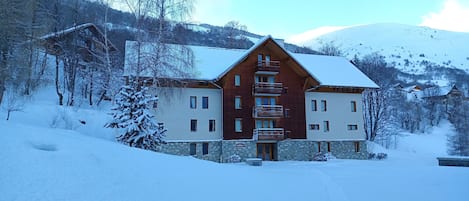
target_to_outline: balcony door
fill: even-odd
[[[258,82],[265,83],[275,83],[275,77],[273,76],[255,76],[255,79],[256,83],[260,83]]]
[[[265,161],[271,161],[276,160],[276,144],[274,143],[258,143],[257,146],[257,158],[260,158]]]
[[[260,119],[258,120],[256,120],[256,128],[274,128],[275,126],[275,122],[274,120]]]
[[[257,97],[255,98],[256,104],[256,106],[261,105],[276,105],[276,101],[275,97]]]

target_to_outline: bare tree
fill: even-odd
[[[138,81],[142,77],[147,78],[151,78],[151,83],[156,86],[180,86],[179,80],[191,77],[193,73],[193,54],[190,48],[182,45],[173,45],[167,43],[171,35],[171,23],[184,20],[191,12],[193,8],[193,0],[126,0],[129,7],[136,19],[136,26],[138,30],[135,43],[131,43],[126,47],[131,49],[133,59],[127,59],[127,66]],[[148,38],[146,34],[144,25],[154,27],[157,31],[155,38]],[[152,25],[145,24],[145,18],[155,17],[157,19]],[[167,82],[168,78],[178,78]]]
[[[382,122],[384,118],[385,110],[385,97],[383,91],[378,89],[368,89],[363,92],[363,98],[364,126],[367,140],[374,141],[376,137],[382,128]]]
[[[322,45],[319,47],[318,51],[322,53],[323,55],[334,56],[343,56],[343,52],[339,49],[341,48],[335,44],[334,41],[329,41],[331,42],[321,42]]]
[[[449,121],[455,126],[455,131],[454,135],[448,137],[448,141],[449,153],[453,155],[469,156],[469,101],[463,101],[463,99],[458,100],[454,100],[454,105],[449,112],[452,114],[449,117]]]
[[[227,47],[230,48],[239,48],[237,44],[236,46],[237,41],[243,38],[246,38],[241,34],[245,31],[247,31],[247,27],[246,25],[242,25],[240,22],[236,21],[228,21],[224,26],[224,31],[228,39],[228,42]]]

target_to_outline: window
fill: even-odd
[[[325,112],[326,110],[327,112],[327,105],[326,100],[321,100],[321,111]]]
[[[197,131],[197,120],[195,119],[191,119],[191,131],[193,132]]]
[[[153,101],[153,107],[155,110],[158,106],[158,102],[157,101]]]
[[[358,142],[354,142],[355,152],[360,152],[360,143]]]
[[[327,151],[330,152],[331,152],[331,143],[329,142],[327,142]]]
[[[208,97],[202,97],[202,108],[204,109],[208,109]]]
[[[236,86],[240,86],[240,75],[235,75],[234,80],[235,87]]]
[[[197,101],[197,97],[195,96],[190,96],[190,108],[192,109],[196,109]]]
[[[329,121],[325,121],[323,122],[324,132],[329,132]]]
[[[270,55],[265,55],[265,58],[266,66],[270,66]]]
[[[319,124],[309,124],[309,129],[312,130],[319,130],[320,128],[319,129]]]
[[[209,132],[215,132],[215,120],[209,120]]]
[[[190,155],[196,155],[196,143],[190,143]]]
[[[242,105],[241,104],[241,97],[240,96],[236,96],[235,99],[235,109],[241,109]]]
[[[202,146],[203,144],[202,149],[203,155],[207,155],[208,154],[208,150],[209,144],[207,143],[203,143]]]
[[[242,119],[240,118],[236,118],[235,121],[235,132],[242,132]]]
[[[284,114],[285,118],[290,118],[290,109],[286,108],[285,110],[284,108]]]
[[[317,101],[316,100],[312,100],[311,103],[312,111],[317,111]]]
[[[356,125],[347,125],[347,129],[350,130],[358,130],[358,126]]]
[[[261,67],[262,65],[263,55],[262,54],[258,54],[258,66]]]
[[[351,112],[356,112],[357,110],[356,105],[356,101],[351,101]]]
[[[321,142],[317,142],[318,148],[318,152],[321,152]]]

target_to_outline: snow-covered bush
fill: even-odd
[[[164,138],[166,130],[164,127],[163,123],[157,123],[149,108],[149,105],[158,99],[147,94],[147,87],[141,86],[132,81],[130,85],[124,85],[116,98],[116,102],[117,106],[113,109],[114,112],[112,113],[113,119],[105,125],[105,127],[112,128],[120,128],[122,132],[116,137],[117,141],[130,146],[150,150],[156,150],[158,145],[164,142],[163,138]]]
[[[320,152],[318,153],[317,153],[313,155],[313,161],[327,161],[328,159],[326,155],[326,154]]]
[[[235,154],[234,154],[230,156],[227,161],[229,163],[237,163],[241,162],[241,157],[239,155]]]

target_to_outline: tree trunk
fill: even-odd
[[[61,91],[60,93],[59,80],[59,60],[58,56],[56,56],[56,60],[55,77],[55,84],[56,92],[58,96],[59,101],[59,105],[63,105],[63,95]]]

